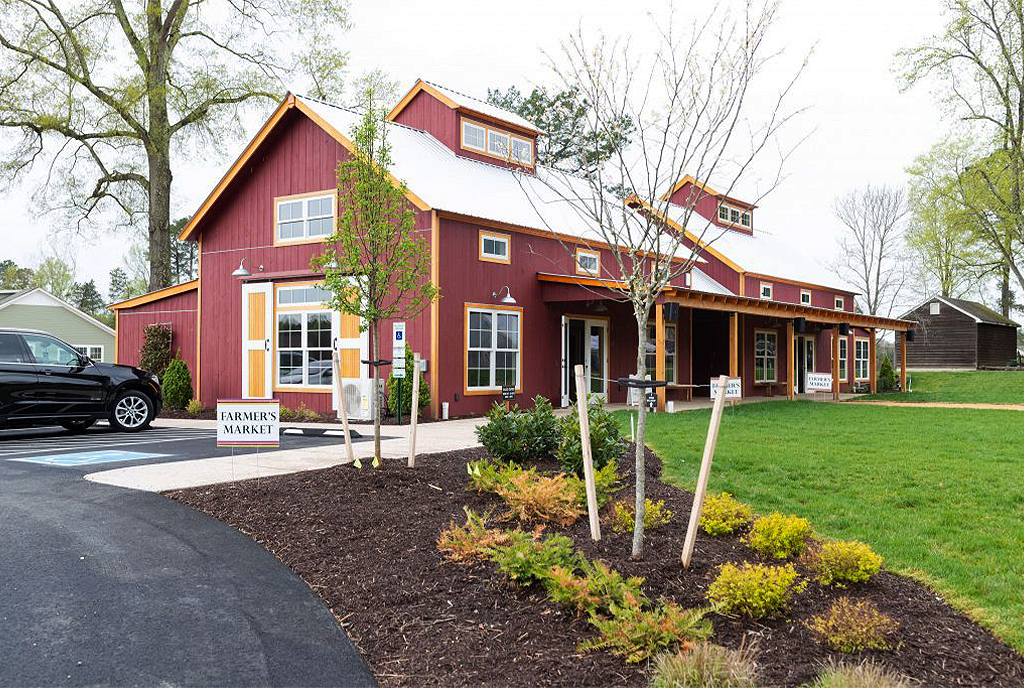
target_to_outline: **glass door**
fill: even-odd
[[[588,341],[587,374],[589,381],[589,394],[599,396],[606,403],[608,386],[607,375],[607,323],[603,321],[587,321]]]
[[[804,379],[803,391],[807,392],[806,378],[806,374],[815,371],[815,358],[814,339],[805,336],[804,341],[804,362],[803,381]]]

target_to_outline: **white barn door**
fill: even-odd
[[[272,352],[272,338],[274,334],[273,311],[273,284],[268,283],[243,284],[242,288],[241,351],[242,360],[241,393],[242,398],[251,399],[267,399],[272,397],[272,373],[273,369]]]

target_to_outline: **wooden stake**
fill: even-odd
[[[714,402],[699,475],[690,516],[684,547],[681,557],[681,563],[685,569],[689,567],[695,542],[702,507],[706,491],[712,461],[717,441],[728,377],[723,375],[719,377],[718,386],[718,394]]]
[[[415,467],[416,449],[416,436],[418,416],[418,402],[420,375],[419,354],[414,352],[413,359],[414,363],[413,368],[412,392],[410,422],[411,422],[410,433],[410,439],[408,463],[407,465],[410,469]]]
[[[590,439],[587,394],[587,389],[583,365],[576,365],[574,369],[576,383],[578,408],[586,494],[591,534],[593,540],[598,541],[601,537],[591,443]]]
[[[340,372],[340,364],[338,352],[334,351],[332,355],[334,379],[339,403],[339,407],[342,419],[347,459],[350,463],[355,463],[355,459],[352,445],[346,408],[344,403],[343,388]]]

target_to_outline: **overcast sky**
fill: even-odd
[[[814,53],[799,86],[796,103],[812,107],[800,123],[800,132],[813,131],[810,139],[786,162],[784,183],[761,202],[756,223],[806,249],[806,253],[793,259],[827,263],[833,255],[838,228],[831,209],[834,197],[866,184],[904,184],[906,165],[949,132],[952,124],[943,120],[930,94],[923,88],[900,94],[897,83],[895,53],[940,30],[943,22],[938,2],[922,0],[862,0],[854,4],[814,0],[786,0],[774,35],[794,59],[814,47]],[[488,88],[551,82],[542,51],[556,51],[560,41],[582,21],[586,29],[629,35],[637,46],[650,31],[649,11],[663,16],[665,1],[634,0],[628,3],[569,0],[524,0],[487,7],[478,0],[413,1],[409,0],[352,0],[353,29],[346,35],[354,73],[379,67],[407,89],[418,76],[482,98]],[[32,264],[50,244],[67,244],[67,237],[54,239],[50,219],[31,215],[30,182],[2,193],[4,213],[0,214],[0,258],[11,257],[22,264]],[[208,160],[176,165],[173,218],[192,213],[236,156],[244,141],[228,142]],[[93,278],[105,295],[108,271],[122,262],[127,243],[123,237],[108,237],[92,242],[79,241],[74,247],[79,280]],[[708,11],[709,3],[676,3],[679,15]],[[789,72],[770,76],[762,86],[767,92],[779,88]],[[773,175],[777,160],[769,157],[755,174]]]

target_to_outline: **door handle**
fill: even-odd
[[[48,369],[44,369],[40,372],[42,372],[42,374],[47,375],[47,376],[52,375],[52,370]]]
[[[270,341],[268,337],[264,342],[265,349],[266,353],[270,351]]]

